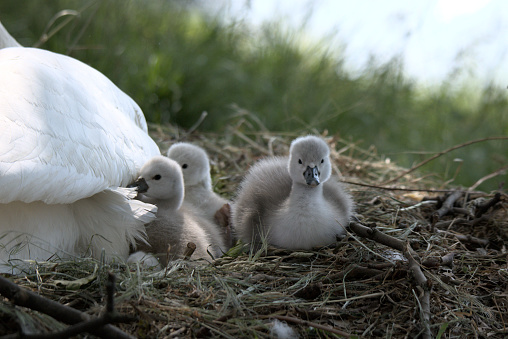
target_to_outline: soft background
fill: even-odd
[[[131,1],[119,0],[97,1],[10,1],[0,1],[0,21],[20,43],[70,55],[101,71],[138,102],[150,122],[177,124],[185,129],[194,125],[204,110],[209,113],[198,129],[220,133],[239,113],[272,131],[308,133],[314,129],[320,132],[324,130],[367,148],[371,145],[380,153],[404,166],[409,166],[451,146],[479,138],[508,135],[507,83],[503,84],[505,44],[496,40],[506,28],[502,16],[491,18],[488,13],[502,13],[486,1],[477,7],[456,6],[463,9],[459,17],[442,2],[421,1],[410,7],[395,1],[382,2],[385,6],[360,3],[356,9],[339,0],[329,7],[329,1],[294,2],[295,14],[288,12],[286,1],[270,7],[263,0],[243,1]],[[482,142],[453,152],[423,167],[423,171],[458,185],[470,186],[480,178],[508,164],[508,154],[505,140]],[[506,174],[487,181],[478,188],[492,191],[508,179]],[[464,26],[474,18],[482,18],[473,29]],[[441,11],[441,27],[434,22],[436,8]],[[418,49],[419,45],[429,46],[426,54]]]

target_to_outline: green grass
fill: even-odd
[[[62,9],[84,10],[77,16],[66,16],[57,19],[53,27],[71,17],[71,22],[40,47],[70,55],[89,64],[102,72],[138,102],[149,121],[157,123],[172,122],[189,129],[205,110],[209,113],[199,129],[220,132],[231,122],[231,117],[243,109],[255,114],[268,130],[307,133],[310,129],[324,130],[361,143],[366,147],[372,144],[382,153],[406,167],[429,156],[421,153],[437,152],[460,143],[479,138],[508,135],[508,101],[505,89],[488,86],[475,92],[466,84],[456,84],[452,78],[437,87],[423,89],[405,76],[399,59],[380,65],[375,60],[360,74],[352,74],[344,67],[342,51],[327,49],[326,41],[302,42],[302,30],[289,30],[283,24],[269,23],[256,32],[241,21],[228,24],[199,10],[198,2],[170,1],[128,1],[112,0],[89,3],[59,0],[48,2],[26,1],[22,7],[14,1],[0,3],[0,19],[10,32],[25,46],[34,45],[52,17]],[[477,180],[508,163],[506,141],[489,141],[456,151],[425,166],[422,170],[434,173],[446,181],[455,177],[457,166],[461,167],[453,183],[470,186]],[[479,187],[485,190],[496,189],[508,176],[495,177]],[[453,162],[458,157],[463,162]]]

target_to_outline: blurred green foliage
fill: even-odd
[[[69,19],[68,24],[38,47],[75,57],[101,71],[139,103],[149,121],[160,123],[171,122],[187,128],[193,125],[204,111],[210,113],[199,129],[221,132],[240,107],[254,113],[269,130],[307,132],[312,128],[325,129],[344,138],[363,142],[363,146],[375,145],[380,153],[386,154],[402,165],[408,166],[429,156],[421,152],[437,152],[457,144],[478,138],[508,135],[507,90],[488,85],[480,93],[465,89],[459,91],[449,81],[438,87],[423,90],[405,76],[399,59],[380,65],[374,61],[359,75],[353,75],[345,69],[340,51],[327,50],[325,41],[303,44],[298,31],[291,31],[275,21],[255,31],[242,21],[227,23],[206,13],[198,1],[128,0],[81,1],[63,0],[39,1],[27,0],[15,1],[0,1],[0,21],[23,46],[35,46],[44,32],[48,32]],[[435,172],[444,180],[452,178],[458,165],[462,167],[454,183],[470,186],[478,179],[508,163],[507,141],[489,141],[456,151],[428,165],[424,169]],[[479,187],[483,189],[496,189],[508,176],[503,175]],[[454,162],[453,158],[461,158],[463,162]],[[45,27],[55,19],[48,31]]]

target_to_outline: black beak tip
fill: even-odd
[[[139,193],[143,193],[147,192],[148,188],[148,186],[144,178],[140,178],[133,183],[128,185],[127,188],[136,188],[137,192]]]

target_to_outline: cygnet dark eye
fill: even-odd
[[[298,161],[299,164],[302,164],[302,160],[300,158]]]
[[[324,163],[324,159],[323,160],[322,158],[321,163]]]
[[[161,175],[158,174],[154,176],[153,179],[156,180],[160,180],[161,179]]]
[[[185,169],[189,166],[187,164],[183,164],[182,167],[184,169]]]

